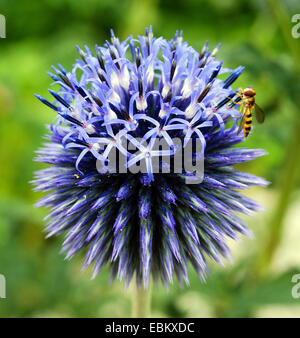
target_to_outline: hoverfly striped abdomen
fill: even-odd
[[[249,108],[245,114],[245,118],[243,126],[244,134],[244,135],[246,138],[249,134],[251,130],[252,124],[252,114],[250,109]]]

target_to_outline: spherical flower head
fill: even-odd
[[[207,259],[210,258],[222,264],[223,258],[231,258],[225,237],[237,238],[240,234],[249,235],[249,230],[234,213],[252,214],[260,206],[239,192],[253,185],[266,185],[266,180],[233,169],[235,164],[251,160],[263,155],[264,151],[232,147],[243,141],[243,136],[237,133],[237,121],[240,117],[237,94],[230,86],[244,70],[241,66],[232,71],[224,67],[215,57],[219,46],[210,52],[207,42],[199,53],[183,41],[182,34],[175,33],[174,39],[154,38],[151,27],[145,34],[135,39],[131,37],[122,42],[111,32],[111,42],[106,41],[103,47],[97,46],[94,55],[87,46],[84,51],[78,47],[80,58],[69,73],[60,65],[49,74],[58,87],[57,91],[49,90],[54,99],[53,103],[36,94],[36,96],[58,114],[49,128],[48,142],[39,150],[37,160],[52,165],[36,173],[35,189],[50,192],[36,204],[51,208],[46,229],[48,236],[65,234],[63,249],[69,259],[80,251],[84,251],[86,256],[84,268],[92,263],[95,277],[103,266],[109,265],[112,279],[119,277],[128,285],[135,274],[137,284],[147,287],[151,275],[155,281],[161,279],[166,288],[176,275],[180,283],[188,281],[188,269],[191,264],[202,280],[208,272]],[[224,81],[217,77],[224,73],[229,73]]]

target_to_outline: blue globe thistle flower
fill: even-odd
[[[49,128],[48,142],[38,152],[37,160],[51,164],[49,168],[38,171],[34,182],[37,190],[50,192],[36,204],[51,208],[46,229],[48,236],[65,234],[63,249],[68,259],[84,249],[86,257],[84,267],[93,264],[95,277],[103,266],[109,265],[112,279],[117,277],[129,285],[135,272],[137,283],[147,287],[151,275],[155,281],[161,279],[166,288],[176,274],[180,283],[187,282],[190,262],[202,280],[208,272],[207,257],[222,264],[222,257],[229,259],[230,254],[225,237],[236,239],[240,233],[248,236],[249,231],[235,213],[249,214],[261,208],[253,201],[239,192],[253,185],[265,186],[265,180],[234,169],[235,164],[252,160],[264,154],[264,151],[232,147],[243,141],[243,137],[237,134],[237,120],[240,116],[235,102],[231,100],[237,93],[230,87],[243,71],[241,66],[233,70],[225,68],[215,57],[219,46],[210,52],[206,42],[200,53],[183,41],[182,34],[176,33],[173,39],[155,38],[151,28],[136,40],[131,37],[122,42],[111,32],[111,42],[106,41],[103,47],[96,46],[95,56],[87,46],[84,51],[78,47],[79,57],[70,73],[60,65],[49,74],[59,88],[57,92],[49,90],[54,99],[53,103],[38,95],[35,96],[57,113],[56,119]],[[175,138],[182,141],[182,148],[186,147],[189,141],[200,140],[201,151],[192,150],[192,160],[201,155],[204,162],[202,183],[188,184],[186,179],[196,176],[184,168],[179,174],[173,164],[169,164],[169,174],[155,172],[153,162],[155,155],[159,160],[159,167],[163,167],[162,155],[166,152],[172,159],[180,149],[174,143]],[[98,164],[108,167],[113,150],[125,160],[125,170],[144,161],[146,170],[138,173],[122,171],[112,173],[99,170]],[[170,147],[169,151],[152,149],[154,139],[163,139]],[[127,147],[129,143],[139,150],[138,155]],[[229,73],[224,81],[217,77],[224,73]]]

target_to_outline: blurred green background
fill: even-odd
[[[77,55],[76,46],[102,44],[109,36],[110,27],[122,39],[130,35],[142,34],[146,26],[153,25],[155,35],[172,38],[176,29],[184,29],[184,39],[199,50],[207,39],[211,48],[222,42],[218,57],[229,67],[246,66],[244,73],[235,85],[240,88],[252,84],[257,92],[257,101],[265,110],[267,117],[264,125],[256,125],[245,146],[267,149],[269,155],[244,165],[239,168],[264,177],[272,182],[269,187],[250,190],[248,195],[258,200],[267,210],[244,220],[253,229],[254,239],[244,238],[238,243],[229,242],[233,252],[233,265],[225,261],[225,268],[211,263],[211,274],[204,285],[194,273],[190,272],[191,286],[181,290],[176,282],[167,293],[161,285],[153,286],[152,316],[173,317],[262,317],[290,316],[300,317],[300,299],[292,299],[292,275],[300,272],[300,192],[299,187],[300,165],[300,87],[299,83],[300,67],[299,40],[291,37],[292,15],[300,12],[300,4],[298,0],[275,1],[161,0],[30,0],[0,0],[0,13],[7,17],[7,39],[0,39],[0,271],[7,281],[7,299],[0,299],[0,317],[130,317],[131,290],[124,290],[123,285],[117,281],[110,287],[108,270],[104,270],[95,280],[91,280],[91,270],[81,272],[81,256],[65,263],[63,255],[59,253],[62,239],[44,239],[42,219],[48,211],[32,207],[41,195],[33,192],[29,182],[41,164],[33,162],[34,152],[41,144],[46,124],[52,121],[54,113],[35,99],[33,93],[49,97],[47,91],[51,80],[46,73],[51,65],[59,63],[70,70]]]

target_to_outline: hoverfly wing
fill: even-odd
[[[255,105],[255,113],[256,119],[258,122],[259,123],[263,123],[265,118],[265,114],[261,108],[256,104]]]
[[[238,129],[237,134],[238,135],[239,135],[243,128],[245,122],[246,114],[244,113]]]

